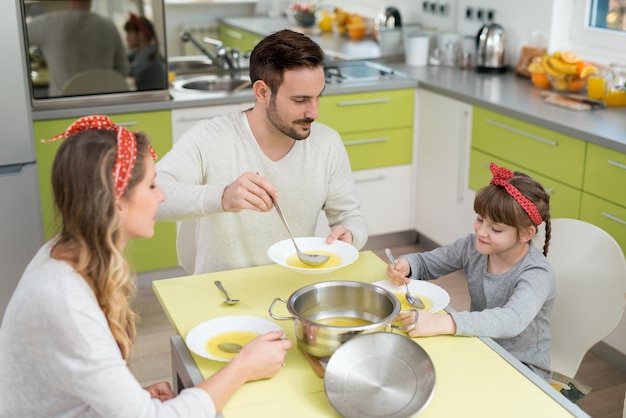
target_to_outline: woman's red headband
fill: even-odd
[[[150,39],[154,37],[154,33],[143,23],[141,19],[137,17],[132,11],[129,15],[131,21],[140,31],[144,33],[148,39]]]
[[[62,138],[66,139],[75,134],[82,131],[92,130],[109,130],[117,132],[117,146],[116,159],[113,168],[113,174],[116,198],[119,199],[123,196],[131,176],[136,159],[137,151],[136,135],[125,128],[114,124],[107,116],[98,115],[80,118],[75,122],[64,132],[42,142],[51,142]],[[156,154],[151,144],[149,148],[152,158],[156,160]]]
[[[490,165],[490,169],[493,175],[493,177],[489,184],[491,184],[504,187],[508,194],[512,196],[520,205],[528,215],[533,223],[538,226],[543,222],[542,218],[535,204],[525,196],[513,185],[507,181],[514,177],[514,173],[507,168],[497,166],[493,161]]]

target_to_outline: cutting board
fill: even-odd
[[[547,103],[572,110],[579,111],[589,111],[593,108],[591,105],[574,100],[553,93],[545,94],[544,101]]]
[[[306,351],[302,346],[298,339],[298,346],[313,369],[317,376],[323,378],[325,373],[325,368],[319,359],[313,356]]]

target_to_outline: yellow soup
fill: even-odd
[[[231,331],[223,333],[214,336],[206,342],[205,349],[211,356],[230,360],[238,353],[229,353],[218,348],[218,344],[226,342],[234,343],[243,346],[259,335],[257,332],[251,331]]]
[[[412,308],[413,308],[413,306],[409,304],[405,297],[406,293],[404,292],[398,292],[400,293],[395,293],[396,298],[397,297],[401,304],[401,310],[408,310]],[[423,302],[425,306],[424,310],[428,310],[430,311],[433,305],[433,303],[430,299],[425,297],[421,295],[415,294],[415,296],[418,296]]]
[[[330,252],[322,251],[305,251],[301,251],[309,254],[329,256],[329,259],[324,263],[318,266],[311,266],[303,263],[299,259],[296,253],[295,253],[286,258],[286,264],[293,267],[298,268],[316,269],[336,267],[340,265],[342,261],[340,256],[336,254]]]
[[[333,317],[316,320],[315,322],[319,324],[336,327],[357,327],[371,324],[374,322],[364,319],[360,318],[348,317]]]

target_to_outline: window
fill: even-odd
[[[607,63],[615,61],[626,61],[626,0],[573,0],[573,20],[570,39],[572,43],[572,48],[591,54]]]

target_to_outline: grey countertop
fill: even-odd
[[[540,90],[533,87],[529,80],[510,74],[479,74],[474,71],[445,67],[408,67],[404,62],[382,57],[377,43],[372,40],[354,41],[328,34],[308,34],[321,45],[326,52],[330,51],[337,58],[364,59],[378,60],[404,74],[407,78],[344,84],[328,84],[323,94],[327,95],[419,87],[477,106],[482,107],[584,140],[626,153],[626,108],[612,108],[582,112],[561,108],[545,103],[540,96]],[[113,114],[221,105],[254,101],[251,90],[230,94],[211,94],[199,92],[184,92],[171,90],[169,99],[137,103],[85,106],[74,108],[33,111],[33,120],[42,120],[75,117],[91,114]],[[227,18],[220,21],[260,35],[264,35],[291,25],[286,19],[256,18]]]

